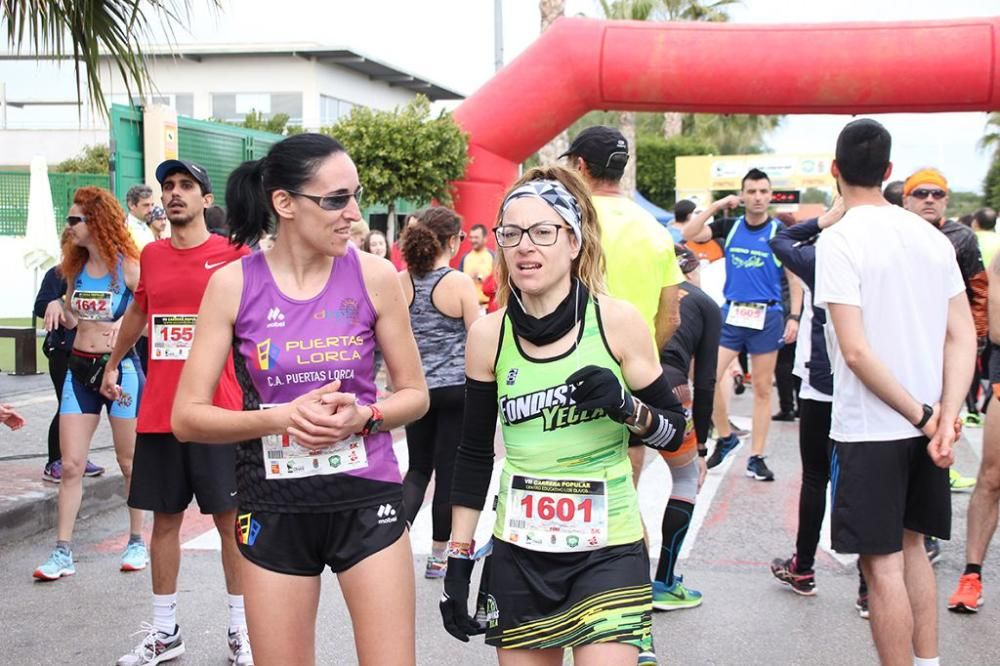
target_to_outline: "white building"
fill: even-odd
[[[209,45],[201,44],[145,49],[152,87],[146,93],[146,101],[174,106],[178,114],[201,119],[241,120],[251,109],[269,115],[286,112],[290,124],[313,130],[329,125],[358,105],[379,109],[393,109],[421,93],[433,101],[462,99],[459,93],[351,49],[306,44]],[[75,155],[86,145],[108,142],[107,120],[93,109],[89,99],[77,102],[72,62],[39,62],[34,55],[0,54],[0,166],[27,165],[35,154],[43,153],[50,164]],[[128,103],[128,94],[121,78],[109,60],[101,75],[106,99],[113,103]]]

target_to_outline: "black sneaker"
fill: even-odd
[[[774,481],[774,474],[767,466],[764,460],[765,456],[753,455],[748,459],[746,474],[749,477],[759,481]]]
[[[772,416],[772,421],[781,422],[792,422],[796,420],[796,415],[794,411],[790,410],[788,411],[780,411]]]
[[[796,564],[795,557],[785,559],[777,558],[772,561],[770,568],[771,572],[778,581],[789,586],[795,593],[805,596],[812,596],[816,595],[815,575],[813,570],[798,570]]]
[[[744,376],[741,374],[733,377],[734,387],[734,391],[735,395],[742,395],[746,390],[746,388],[744,380]]]
[[[734,435],[730,435],[729,439],[721,438],[717,439],[715,448],[707,461],[707,468],[712,469],[722,463],[726,457],[740,445],[740,440]]]

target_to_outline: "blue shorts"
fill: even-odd
[[[783,308],[779,305],[773,305],[768,308],[763,329],[757,330],[723,323],[720,340],[720,346],[740,352],[744,351],[751,355],[775,352],[784,346],[784,331],[785,325]],[[724,323],[729,313],[729,302],[722,306],[722,317]]]
[[[122,397],[116,401],[109,400],[95,390],[89,389],[81,382],[73,378],[72,370],[67,370],[59,412],[61,414],[101,414],[102,407],[107,409],[109,416],[117,418],[136,419],[145,378],[136,360],[132,357],[127,357],[119,364],[119,384],[122,389]]]

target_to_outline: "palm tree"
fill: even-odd
[[[1000,112],[991,112],[988,117],[984,127],[985,133],[979,140],[977,144],[978,148],[984,151],[993,148],[996,154],[995,159],[1000,156]]]
[[[538,151],[539,160],[541,165],[547,165],[556,163],[561,155],[568,150],[569,145],[568,132],[564,130]],[[565,15],[565,0],[539,0],[539,8],[541,20],[541,33],[546,30],[559,18]]]
[[[93,105],[103,114],[108,109],[100,77],[101,57],[109,56],[123,79],[130,97],[133,85],[140,96],[150,83],[140,43],[148,39],[155,18],[164,26],[181,23],[190,10],[191,0],[1,0],[0,22],[6,29],[8,46],[19,52],[25,46],[36,54],[72,59],[75,68],[78,100],[82,100],[81,68]],[[165,36],[171,42],[173,34],[167,27]],[[221,0],[205,0],[217,6]]]

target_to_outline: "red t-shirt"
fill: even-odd
[[[219,268],[250,253],[246,246],[234,246],[220,236],[212,234],[207,241],[193,248],[179,249],[172,246],[168,238],[145,245],[140,258],[140,279],[134,294],[135,303],[146,313],[149,336],[149,357],[148,374],[139,407],[137,433],[171,433],[170,420],[174,397],[196,324],[196,318],[209,278]],[[242,393],[236,381],[231,352],[213,398],[213,405],[233,410],[242,410]]]

